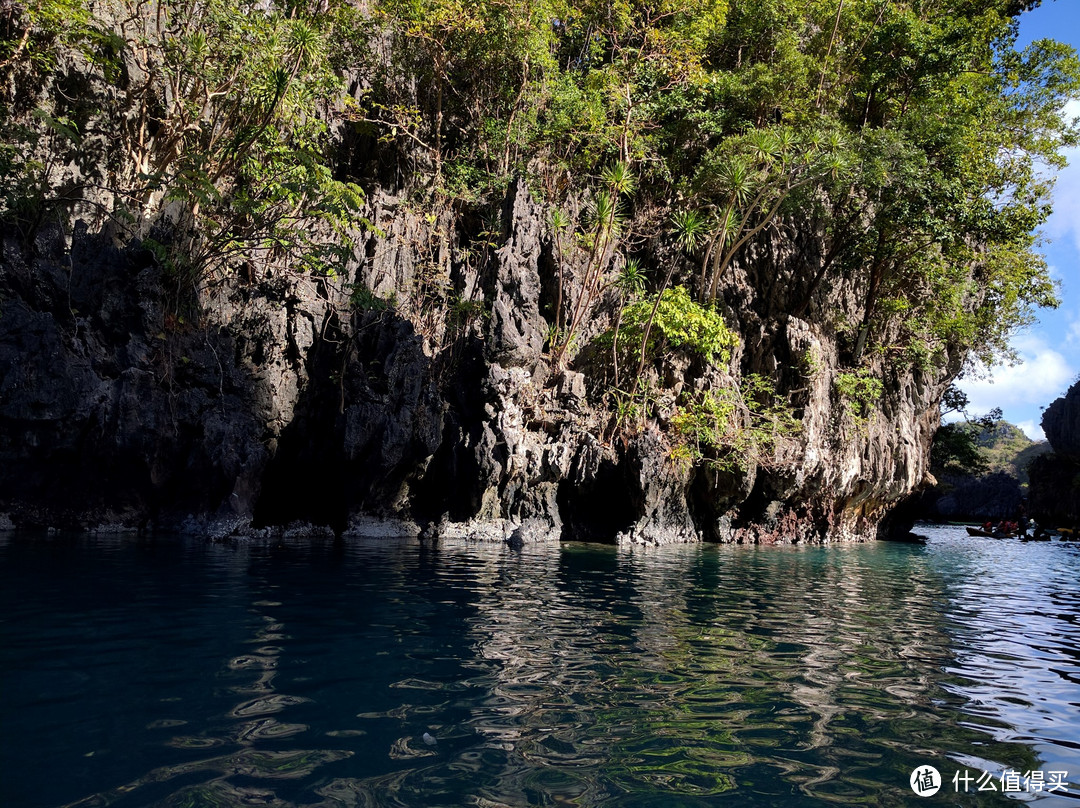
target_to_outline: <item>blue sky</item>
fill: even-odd
[[[1006,419],[1018,425],[1032,438],[1042,439],[1041,410],[1066,391],[1080,373],[1080,152],[1079,148],[1068,150],[1069,166],[1059,175],[1054,192],[1054,213],[1043,229],[1043,250],[1053,276],[1060,284],[1061,307],[1039,312],[1039,322],[1016,336],[1011,343],[1023,360],[1019,365],[994,367],[987,378],[976,378],[970,375],[958,383],[968,395],[972,415],[980,415],[1000,406]],[[1021,16],[1019,48],[1037,39],[1050,38],[1065,42],[1080,50],[1080,3],[1075,0],[1043,0],[1042,6]],[[1070,103],[1069,113],[1080,117],[1080,98]]]

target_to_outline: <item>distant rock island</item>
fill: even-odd
[[[1033,460],[1051,451],[1047,441],[1032,441],[1018,426],[1003,420],[950,423],[939,431],[932,456],[932,471],[938,483],[917,497],[917,511],[919,516],[926,519],[978,521],[1016,518],[1028,495],[1029,467]],[[958,456],[941,445],[952,440],[969,443],[974,454]]]
[[[946,424],[937,433],[931,455],[931,471],[936,481],[934,485],[914,495],[901,510],[907,518],[953,521],[977,521],[1015,519],[1022,511],[1046,528],[1075,527],[1080,520],[1080,385],[1080,380],[1043,412],[1042,426],[1048,440],[1033,441],[1018,427],[998,417],[992,417]]]

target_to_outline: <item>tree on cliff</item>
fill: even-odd
[[[990,471],[990,464],[979,444],[979,436],[985,431],[994,429],[1002,419],[1001,409],[995,409],[983,417],[973,419],[967,414],[968,396],[954,384],[945,391],[940,407],[942,417],[952,414],[962,415],[964,420],[944,424],[937,430],[931,450],[930,461],[931,472],[939,478],[945,475],[980,475]]]
[[[988,357],[1006,347],[1008,333],[1055,297],[1031,233],[1046,216],[1049,187],[1044,166],[1061,166],[1060,149],[1075,142],[1076,132],[1063,117],[1064,102],[1077,88],[1077,60],[1067,47],[1045,40],[1017,53],[1015,15],[1026,5],[996,0],[963,3],[727,2],[499,2],[462,5],[452,0],[382,0],[377,12],[404,45],[397,67],[404,76],[424,53],[433,71],[414,96],[385,81],[371,99],[372,109],[399,111],[397,119],[379,119],[390,137],[428,142],[452,189],[464,178],[494,183],[511,171],[561,164],[583,176],[619,159],[642,174],[640,205],[665,204],[698,208],[710,218],[710,233],[698,257],[703,275],[694,286],[703,302],[715,299],[720,275],[778,217],[795,213],[823,234],[822,259],[793,291],[792,310],[804,309],[831,269],[862,275],[862,317],[852,324],[854,361],[869,347],[904,351],[920,362],[957,344]]]
[[[1080,88],[1080,67],[1070,48],[1045,40],[1016,52],[1016,14],[1027,4],[1006,0],[856,3],[839,0],[764,0],[758,3],[687,0],[374,0],[356,7],[336,1],[315,6],[236,0],[115,1],[37,0],[0,11],[0,125],[7,143],[0,152],[3,219],[30,232],[46,211],[96,210],[119,230],[168,247],[163,259],[199,278],[274,262],[325,272],[347,261],[363,195],[348,166],[334,162],[335,128],[376,137],[396,150],[429,200],[482,202],[516,173],[528,174],[553,208],[596,193],[600,171],[617,164],[639,181],[620,203],[627,226],[604,234],[603,250],[591,225],[578,221],[566,244],[590,256],[589,288],[608,288],[600,277],[642,244],[688,243],[665,222],[694,220],[702,225],[683,258],[651,276],[652,291],[679,282],[696,294],[695,305],[717,306],[734,267],[751,267],[763,249],[795,250],[804,257],[799,271],[768,292],[794,317],[824,306],[832,279],[854,280],[858,293],[843,312],[821,312],[842,336],[847,365],[865,365],[869,354],[924,366],[945,366],[970,353],[987,360],[1007,350],[1008,335],[1056,298],[1033,234],[1050,209],[1048,172],[1078,135],[1063,106]],[[580,323],[601,301],[566,288],[557,296]],[[578,283],[560,267],[560,284]]]
[[[195,284],[217,270],[276,263],[321,273],[342,262],[353,228],[362,223],[358,212],[363,196],[358,185],[334,174],[326,155],[330,142],[326,112],[344,103],[344,87],[339,73],[356,13],[347,5],[325,4],[317,14],[302,7],[223,0],[111,0],[97,5],[73,0],[33,0],[24,6],[8,3],[0,13],[0,75],[0,128],[7,142],[0,152],[0,216],[29,230],[50,214],[82,208],[82,213],[108,219],[120,237],[141,238],[181,280]]]
[[[584,178],[619,160],[641,177],[637,205],[700,209],[712,222],[698,259],[704,276],[693,286],[704,303],[716,299],[721,273],[785,214],[795,214],[821,236],[821,257],[792,290],[791,310],[804,310],[830,270],[859,275],[864,296],[852,332],[854,362],[870,347],[932,356],[955,344],[987,355],[1005,348],[1008,333],[1054,297],[1032,233],[1048,212],[1046,166],[1061,165],[1060,148],[1076,142],[1076,131],[1063,117],[1064,102],[1078,87],[1077,61],[1067,47],[1045,40],[1017,53],[1015,16],[1026,3],[995,0],[943,3],[766,0],[760,3],[606,0],[381,0],[363,5],[367,15],[345,4],[262,4],[248,0],[167,0],[89,5],[77,0],[38,0],[2,11],[0,66],[6,81],[2,108],[8,217],[25,210],[27,186],[43,201],[73,204],[104,184],[127,213],[152,217],[182,198],[203,231],[191,250],[230,255],[302,247],[312,214],[341,227],[359,201],[358,190],[332,174],[325,121],[344,115],[410,147],[444,193],[496,185],[516,171],[553,173],[560,164]],[[95,134],[115,146],[107,172],[68,184],[55,167],[67,153],[89,148]],[[350,114],[340,74],[363,70],[360,110]],[[57,72],[87,96],[73,100]],[[582,190],[573,180],[562,195]]]

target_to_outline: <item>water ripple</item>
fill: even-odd
[[[926,546],[623,549],[581,545],[513,551],[485,546],[358,543],[344,549],[318,544],[284,550],[196,545],[108,545],[93,539],[61,546],[13,541],[0,548],[0,650],[4,673],[4,757],[11,762],[2,802],[32,808],[83,806],[271,805],[279,808],[365,806],[646,806],[911,804],[908,774],[928,763],[947,775],[964,766],[1000,778],[1008,771],[1067,771],[1065,790],[1020,796],[1051,803],[1080,793],[1080,547],[1062,543],[987,542],[941,527]],[[948,794],[954,805],[995,805],[1001,794]]]

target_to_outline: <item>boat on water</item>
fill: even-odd
[[[1017,533],[1015,532],[1006,532],[1002,533],[986,531],[982,529],[968,526],[965,528],[970,536],[994,538],[1009,538],[1016,537]]]

